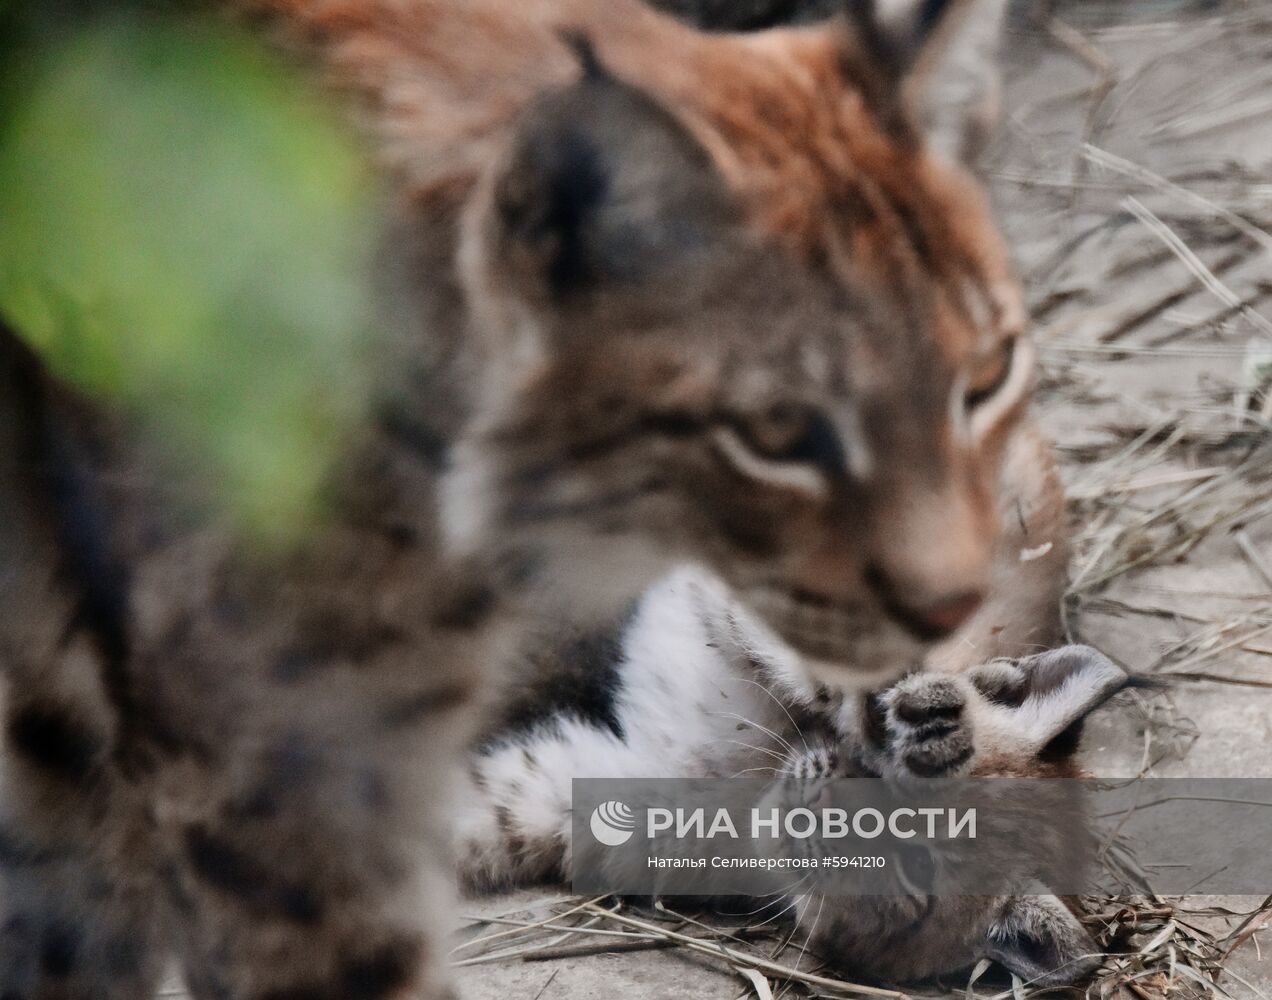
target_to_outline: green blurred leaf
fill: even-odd
[[[361,365],[369,326],[365,273],[370,234],[369,181],[360,156],[305,88],[245,39],[227,28],[132,18],[99,25],[37,52],[19,78],[22,91],[0,133],[0,310],[60,374],[91,392],[119,398],[176,448],[193,454],[224,492],[224,500],[248,525],[269,536],[285,537],[314,513],[318,485],[366,393]]]

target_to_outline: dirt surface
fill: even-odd
[[[1074,588],[1066,603],[1072,638],[1098,645],[1137,670],[1180,675],[1166,695],[1127,694],[1095,720],[1089,735],[1090,765],[1102,775],[1272,776],[1272,516],[1272,449],[1267,432],[1272,411],[1261,394],[1272,374],[1272,147],[1272,2],[1073,2],[1057,4],[1058,22],[1015,24],[1008,48],[1007,126],[990,166],[993,189],[1029,290],[1044,367],[1037,411],[1058,445],[1075,517]],[[478,958],[461,973],[462,993],[471,1000],[582,1000],[586,998],[730,998],[757,995],[757,988],[721,961],[670,950],[547,961]],[[1233,951],[1220,982],[1233,997],[1272,996],[1272,959],[1261,961],[1256,933]],[[512,914],[544,893],[465,903],[465,914]],[[1180,975],[1169,988],[1164,976],[1135,984],[1142,1000],[1201,989]],[[1221,905],[1248,911],[1261,899],[1176,901],[1189,910]],[[1191,923],[1222,934],[1237,920],[1183,915]],[[497,928],[471,925],[465,942]],[[469,960],[481,950],[468,945],[456,954]]]

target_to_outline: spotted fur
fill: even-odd
[[[365,126],[392,198],[383,254],[385,334],[375,396],[327,490],[336,515],[292,554],[256,553],[216,521],[191,475],[124,418],[67,392],[5,331],[0,332],[0,656],[3,673],[0,979],[25,999],[143,997],[168,956],[176,955],[198,1000],[442,997],[449,993],[439,939],[447,882],[445,819],[450,770],[470,736],[473,697],[527,623],[566,607],[585,622],[614,616],[679,560],[705,563],[744,610],[798,652],[829,691],[896,677],[967,621],[954,642],[1002,627],[991,589],[1022,547],[1049,541],[1059,522],[1049,468],[1023,419],[1031,363],[1018,290],[979,188],[938,132],[961,132],[970,109],[934,100],[961,16],[985,0],[881,7],[881,15],[747,35],[706,33],[630,0],[240,0],[237,14],[303,58]],[[1037,604],[1018,620],[1045,625],[1060,563],[1035,561],[1033,584],[1007,573]],[[520,836],[511,811],[494,810],[495,829],[510,844]]]

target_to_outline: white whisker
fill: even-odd
[[[734,744],[756,752],[766,754],[781,763],[785,764],[785,758],[780,754],[773,750],[752,745],[739,740],[727,740],[726,742]]]
[[[794,731],[804,745],[805,750],[811,750],[807,742],[804,734],[787,707],[768,687],[753,679],[747,678],[738,678],[745,683],[751,684],[757,687],[767,695],[779,706],[790,721]]]
[[[819,892],[818,897],[819,899],[817,912],[812,925],[805,934],[804,939],[800,947],[799,953],[794,964],[798,968],[800,962],[806,954],[807,948],[809,943],[812,939],[822,914],[825,900],[825,894]]]
[[[775,739],[788,753],[794,753],[794,747],[785,739],[774,731],[753,720],[744,717],[736,713],[728,712],[713,712],[711,715],[734,719],[761,731]]]

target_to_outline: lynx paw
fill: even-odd
[[[891,762],[900,772],[919,777],[953,776],[973,755],[972,732],[966,710],[966,697],[959,684],[949,678],[920,674],[906,678],[885,692],[880,699],[887,735],[887,745]]]

